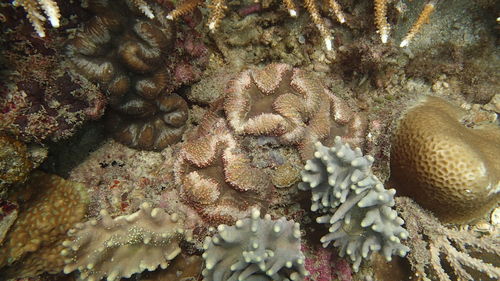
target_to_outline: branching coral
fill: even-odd
[[[404,222],[393,209],[395,189],[386,190],[383,185],[371,172],[373,157],[369,156],[363,156],[359,148],[353,150],[336,137],[334,147],[328,148],[317,142],[314,158],[307,161],[302,176],[303,183],[299,184],[299,189],[312,191],[312,205],[311,210],[327,214],[318,218],[316,222],[330,224],[329,233],[321,238],[324,248],[332,241],[334,246],[339,247],[341,256],[348,255],[354,264],[353,269],[357,271],[363,258],[369,258],[373,252],[380,251],[387,260],[391,260],[393,253],[404,257],[409,249],[400,242],[408,237],[408,232],[401,226]]]
[[[124,8],[120,1],[103,1],[98,3],[101,7],[89,7],[98,13],[85,27],[68,46],[68,53],[77,71],[95,82],[99,82],[109,95],[111,107],[116,118],[112,118],[110,124],[113,129],[115,139],[135,148],[150,150],[160,150],[173,143],[179,141],[184,131],[184,125],[187,118],[187,105],[181,97],[170,93],[181,85],[197,79],[197,72],[195,64],[200,63],[196,58],[205,56],[205,52],[198,50],[189,34],[181,35],[182,39],[176,39],[178,35],[172,22],[166,21],[164,8],[156,4],[149,5],[157,16],[152,19],[146,18],[140,13]],[[188,53],[180,55],[179,50],[184,50]],[[183,56],[190,61],[183,62]]]
[[[45,31],[43,26],[46,19],[42,14],[41,9],[44,12],[53,27],[60,27],[60,17],[61,17],[58,5],[54,0],[17,0],[12,2],[14,6],[22,6],[27,13],[27,17],[30,21],[35,29],[35,30],[40,37],[45,37]]]
[[[272,220],[269,214],[265,215],[264,219],[260,218],[260,211],[253,209],[250,218],[238,220],[234,226],[221,225],[217,226],[218,233],[211,237],[206,238],[204,245],[205,270],[203,271],[204,281],[212,281],[225,280],[229,281],[244,280],[266,280],[270,281],[295,280],[303,280],[307,273],[304,266],[305,257],[301,251],[300,234],[300,225],[283,217],[277,220]]]
[[[64,249],[61,253],[65,260],[64,273],[80,270],[80,280],[98,281],[105,277],[107,281],[119,280],[123,277],[128,278],[133,274],[147,270],[152,271],[159,267],[163,269],[167,268],[169,264],[181,251],[179,243],[184,237],[183,223],[175,213],[170,215],[158,208],[152,208],[150,204],[143,203],[138,212],[113,218],[104,210],[100,211],[101,217],[98,221],[94,219],[82,224],[77,224],[75,229],[69,230],[69,235],[72,239],[63,242]],[[189,235],[185,237],[190,239]]]
[[[234,137],[228,128],[224,119],[209,114],[182,146],[179,156],[175,164],[175,182],[179,187],[182,198],[197,210],[200,215],[208,220],[210,224],[231,223],[248,215],[251,207],[266,207],[272,187],[269,177],[262,171],[252,166],[247,155],[240,149]]]
[[[60,243],[66,238],[66,233],[73,225],[81,220],[85,214],[88,203],[88,196],[86,192],[86,187],[81,184],[64,180],[58,176],[35,172],[29,179],[25,188],[18,188],[15,198],[20,204],[20,211],[17,219],[9,231],[0,249],[0,277],[28,277],[35,276],[43,272],[50,272],[55,273],[61,271],[64,263],[59,253],[62,249]],[[19,201],[25,201],[28,195],[28,199],[25,203]]]
[[[496,280],[500,279],[500,268],[484,261],[479,258],[473,253],[490,253],[496,256],[497,264],[500,253],[500,240],[494,236],[489,236],[477,237],[477,234],[472,231],[467,231],[449,228],[442,225],[437,218],[430,213],[424,210],[409,198],[404,197],[396,198],[396,207],[398,211],[405,220],[407,229],[409,233],[409,239],[404,243],[409,246],[411,250],[407,258],[410,262],[415,273],[421,280],[429,280],[428,278],[434,276],[439,280],[443,281],[460,280],[477,280],[465,269],[469,268],[483,273]],[[452,272],[446,272],[451,269]]]
[[[323,87],[320,81],[307,72],[299,69],[293,69],[290,65],[274,63],[260,69],[253,69],[243,72],[230,82],[227,95],[224,100],[224,109],[230,126],[239,134],[276,136],[284,144],[294,144],[300,147],[303,158],[307,160],[311,155],[313,143],[333,138],[336,135],[342,135],[354,146],[360,146],[366,127],[365,118],[360,114],[353,113],[346,103]]]
[[[500,197],[500,159],[496,156],[500,154],[500,128],[493,124],[476,128],[468,128],[459,123],[464,114],[462,110],[439,98],[433,97],[425,97],[407,111],[399,122],[395,131],[391,151],[391,177],[395,183],[398,190],[412,198],[423,207],[431,211],[444,222],[466,222],[482,216],[496,205]]]

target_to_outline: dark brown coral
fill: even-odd
[[[128,8],[124,1],[102,1],[90,7],[97,15],[86,24],[84,28],[68,46],[68,53],[77,71],[101,85],[107,91],[112,109],[111,127],[117,140],[134,148],[150,150],[160,150],[181,139],[187,117],[187,105],[183,99],[172,92],[182,84],[198,79],[198,73],[193,66],[182,61],[183,54],[178,54],[178,49],[185,47],[189,56],[203,56],[205,52],[190,45],[191,49],[187,47],[188,38],[179,43],[174,24],[166,19],[166,9],[155,4],[150,5],[156,16],[152,19],[148,18],[135,8]],[[196,58],[185,58],[190,62]]]
[[[343,100],[333,95],[319,80],[309,73],[301,69],[293,68],[289,65],[273,63],[263,68],[244,71],[230,82],[224,102],[224,110],[231,127],[239,134],[276,136],[282,144],[298,145],[304,160],[312,156],[313,142],[322,141],[330,142],[335,135],[340,135],[353,146],[360,146],[366,130],[366,121],[362,114],[353,112]]]
[[[216,225],[222,223],[233,223],[238,219],[243,218],[249,215],[252,207],[265,208],[273,187],[269,178],[265,173],[252,165],[248,156],[241,150],[224,119],[208,114],[198,128],[188,138],[182,147],[174,169],[176,183],[179,187],[182,199],[195,209],[209,224]]]

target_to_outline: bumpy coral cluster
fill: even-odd
[[[181,251],[179,243],[185,236],[183,225],[177,214],[168,214],[160,208],[152,208],[150,204],[144,202],[138,211],[134,213],[113,218],[103,209],[99,220],[93,219],[85,223],[77,224],[75,229],[68,231],[71,239],[63,242],[64,249],[60,252],[65,260],[64,272],[69,273],[76,270],[80,270],[80,279],[97,281],[106,277],[107,281],[119,280],[123,277],[127,278],[134,274],[147,270],[152,271],[160,267],[165,270],[169,264]]]
[[[230,82],[227,95],[224,100],[224,109],[230,125],[238,134],[276,136],[281,143],[297,145],[301,149],[301,153],[304,159],[312,157],[313,144],[318,141],[332,142],[333,136],[340,135],[354,146],[361,146],[367,123],[361,114],[355,114],[346,103],[322,86],[321,82],[310,73],[286,64],[273,63],[263,68],[252,69],[243,72]]]
[[[444,222],[466,222],[482,216],[496,205],[500,197],[500,145],[500,128],[493,124],[475,128],[468,128],[461,124],[460,120],[464,117],[464,112],[444,100],[434,97],[426,97],[407,111],[399,122],[395,131],[391,151],[391,176],[395,183],[398,190],[412,198],[423,207],[431,211]]]
[[[50,272],[55,273],[61,271],[64,264],[63,260],[59,253],[62,249],[61,242],[65,239],[67,231],[83,218],[87,210],[88,198],[86,187],[81,184],[68,181],[54,175],[45,174],[41,172],[35,172],[30,178],[25,188],[20,189],[15,197],[20,205],[20,211],[17,219],[8,232],[4,242],[0,247],[0,277],[9,278],[35,276],[43,272]]]
[[[266,208],[269,197],[273,187],[269,178],[262,170],[252,166],[248,157],[240,148],[228,127],[224,119],[209,115],[199,127],[191,134],[183,145],[176,161],[174,170],[176,183],[180,188],[180,192],[183,199],[196,209],[199,214],[212,224],[230,223],[247,216],[252,206],[260,208]]]
[[[149,150],[160,150],[180,139],[184,131],[187,118],[187,104],[181,97],[170,93],[182,84],[196,80],[198,75],[194,65],[199,62],[196,58],[204,55],[205,51],[193,45],[193,38],[178,39],[174,24],[166,20],[165,15],[166,8],[152,3],[151,8],[156,16],[152,19],[142,16],[141,12],[130,9],[120,1],[100,1],[90,7],[97,15],[85,25],[84,29],[68,46],[68,53],[77,71],[92,80],[101,84],[108,94],[114,117],[110,122],[114,132],[115,139],[131,147]],[[186,58],[190,62],[184,62],[179,59],[179,49],[187,48]]]
[[[32,162],[29,159],[27,148],[25,144],[10,137],[0,135],[0,195],[2,194],[6,187],[14,183],[21,183],[26,180],[33,166]]]
[[[471,274],[468,269],[484,274],[493,280],[498,280],[500,276],[500,269],[497,258],[500,254],[500,241],[497,234],[479,237],[472,231],[444,227],[430,212],[424,210],[410,198],[401,197],[396,199],[398,211],[405,220],[409,234],[409,238],[405,243],[411,248],[408,258],[415,274],[421,280],[439,280],[443,281],[458,280],[486,280]],[[487,263],[490,259],[485,253],[492,254],[497,257],[493,260],[494,264]]]
[[[369,258],[373,252],[380,252],[388,261],[392,259],[392,255],[405,256],[409,249],[400,242],[408,237],[408,233],[402,226],[404,222],[392,208],[394,204],[395,189],[386,190],[381,182],[371,173],[371,166],[374,160],[372,156],[364,156],[359,148],[354,150],[344,143],[337,136],[334,147],[329,148],[317,143],[314,158],[307,161],[302,176],[303,183],[299,184],[299,189],[312,191],[312,203],[311,210],[327,214],[317,218],[317,223],[330,224],[329,233],[321,238],[324,248],[332,241],[334,246],[339,247],[341,256],[348,255],[353,263],[353,270],[358,271],[363,258]]]
[[[300,225],[283,217],[277,220],[272,220],[269,214],[265,215],[264,219],[260,218],[260,211],[253,208],[251,218],[238,220],[234,226],[218,225],[218,233],[211,237],[207,237],[204,244],[204,250],[205,268],[203,272],[204,281],[233,280],[266,280],[270,281],[295,280],[302,280],[308,274],[304,266],[305,257],[301,251]]]

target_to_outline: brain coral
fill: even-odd
[[[305,257],[301,251],[300,228],[299,224],[287,220],[283,217],[277,220],[272,220],[270,215],[266,215],[264,219],[260,219],[260,211],[253,209],[250,218],[238,220],[234,226],[218,225],[218,233],[211,237],[207,237],[204,244],[205,269],[203,271],[204,281],[232,281],[243,280],[266,281],[303,280],[308,274],[304,266]]]
[[[111,118],[110,124],[114,131],[114,138],[130,147],[149,150],[160,150],[173,143],[179,141],[184,130],[187,117],[187,104],[182,98],[170,93],[182,84],[196,79],[196,72],[190,63],[195,64],[196,58],[177,53],[186,46],[190,55],[203,56],[203,52],[197,49],[192,39],[178,40],[177,37],[187,36],[176,33],[174,24],[166,19],[165,8],[156,4],[151,5],[156,16],[152,19],[144,16],[142,12],[132,7],[127,7],[128,1],[99,1],[89,7],[97,15],[86,24],[84,28],[68,46],[68,54],[76,70],[93,81],[100,83],[109,95],[110,104],[115,118]],[[186,57],[187,63],[181,61],[182,56]]]
[[[321,82],[310,73],[286,64],[273,63],[263,68],[258,68],[244,71],[229,83],[226,96],[224,100],[224,109],[230,126],[239,134],[276,136],[284,144],[293,144],[299,146],[304,159],[308,159],[312,154],[314,143],[320,140],[332,141],[333,136],[340,135],[354,146],[360,146],[366,129],[366,120],[360,113],[354,113],[344,101],[334,95],[323,86]]]
[[[354,264],[353,269],[357,272],[363,258],[369,258],[373,252],[380,251],[387,260],[391,261],[393,253],[404,257],[410,248],[401,244],[401,239],[408,238],[408,233],[402,226],[404,222],[392,208],[395,204],[394,199],[395,189],[386,190],[381,182],[371,173],[371,166],[374,160],[372,156],[364,156],[359,148],[352,149],[341,141],[340,137],[336,137],[334,146],[329,148],[317,143],[314,158],[307,161],[302,174],[303,183],[299,184],[299,189],[312,191],[312,206],[310,210],[328,214],[317,218],[317,222],[330,224],[329,233],[321,238],[324,248],[332,241],[334,246],[339,247],[341,256],[348,255]]]
[[[480,217],[496,205],[500,196],[500,130],[497,125],[486,126],[475,128],[468,128],[460,123],[460,119],[464,116],[464,112],[442,99],[434,97],[426,97],[407,111],[399,122],[395,131],[391,151],[391,177],[400,191],[417,201],[422,206],[431,211],[444,222],[462,223]]]
[[[64,180],[58,176],[35,172],[29,179],[25,188],[18,188],[18,201],[20,208],[18,217],[7,234],[5,241],[0,248],[0,279],[6,278],[31,277],[44,272],[56,273],[62,270],[64,262],[59,254],[62,249],[61,242],[65,239],[67,231],[76,223],[82,220],[87,210],[88,198],[86,187],[81,184]]]
[[[202,216],[212,224],[230,223],[249,214],[251,207],[265,208],[273,187],[269,178],[263,171],[253,166],[248,157],[239,147],[236,140],[227,126],[225,120],[214,115],[208,114],[195,132],[191,134],[183,145],[176,161],[174,171],[176,183],[179,187],[182,198]]]
[[[165,270],[169,264],[181,251],[179,243],[184,237],[183,222],[179,220],[178,215],[174,214],[169,215],[159,208],[153,208],[147,203],[143,203],[138,211],[132,214],[112,218],[105,210],[101,210],[101,219],[97,220],[93,219],[85,223],[77,224],[75,229],[70,230],[69,234],[72,240],[63,241],[64,250],[60,252],[65,259],[66,265],[63,270],[67,274],[76,270],[80,270],[80,280],[98,281],[105,277],[108,281],[119,280],[123,277],[127,278],[136,273],[146,270],[152,271],[160,267]]]

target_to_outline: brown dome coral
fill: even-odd
[[[500,194],[500,129],[495,125],[471,129],[461,125],[460,120],[464,114],[460,109],[439,98],[433,97],[426,97],[415,106],[409,109],[400,121],[395,131],[391,152],[391,176],[397,186],[398,190],[416,200],[419,204],[435,213],[442,221],[456,223],[469,221],[482,215],[497,204]]]
[[[176,183],[180,188],[181,198],[195,209],[199,214],[211,224],[232,223],[249,215],[252,207],[265,208],[267,204],[272,187],[269,177],[261,170],[252,166],[248,157],[239,147],[236,140],[227,126],[225,120],[209,113],[196,131],[191,134],[183,145],[174,170]]]
[[[122,1],[103,1],[93,4],[97,7],[91,7],[97,14],[84,28],[68,46],[69,55],[77,71],[94,81],[100,83],[108,93],[113,117],[110,122],[115,139],[134,148],[150,150],[160,150],[167,146],[180,140],[187,117],[187,105],[181,97],[171,94],[173,90],[191,79],[192,69],[180,62],[177,52],[175,26],[166,19],[165,9],[156,4],[151,5],[155,15],[154,19],[147,18],[139,11],[133,7],[128,8]],[[189,74],[185,74],[187,67]]]
[[[346,141],[355,146],[360,146],[366,129],[366,120],[361,114],[355,114],[344,101],[334,95],[323,86],[321,82],[309,73],[286,64],[278,64],[274,63],[262,68],[245,71],[233,79],[228,87],[228,93],[224,101],[224,109],[230,126],[239,134],[276,136],[281,143],[297,145],[301,148],[301,153],[304,159],[312,157],[313,143],[319,140],[332,141],[334,135],[342,135]]]

